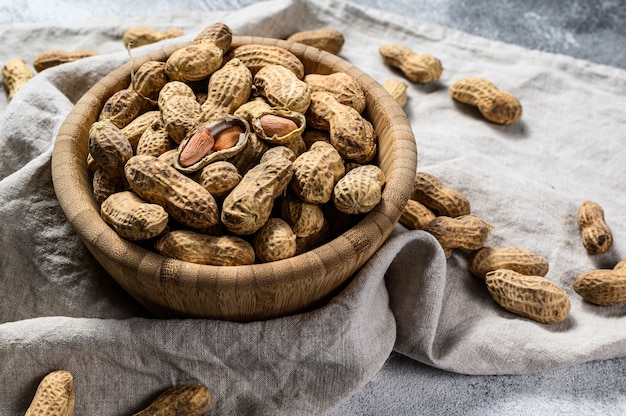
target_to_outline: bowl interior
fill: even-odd
[[[268,263],[245,266],[211,266],[195,264],[165,257],[120,237],[100,218],[99,205],[94,199],[91,178],[87,165],[89,127],[98,117],[104,103],[116,91],[128,87],[130,80],[130,63],[118,68],[95,85],[78,101],[60,129],[52,154],[52,173],[54,188],[61,206],[77,234],[92,254],[114,279],[139,302],[158,317],[198,317],[239,321],[247,321],[273,318],[310,310],[321,305],[346,284],[351,276],[369,259],[391,233],[411,192],[417,161],[417,154],[413,132],[404,112],[382,86],[361,70],[339,57],[311,47],[278,39],[234,36],[232,47],[248,44],[276,45],[291,51],[303,61],[306,73],[329,74],[335,72],[346,72],[358,81],[366,96],[367,105],[364,114],[373,125],[378,135],[378,154],[375,162],[382,168],[387,180],[380,203],[354,226],[322,246],[288,259]],[[162,48],[135,60],[135,68],[150,60],[164,61],[173,51],[183,47],[185,43]]]

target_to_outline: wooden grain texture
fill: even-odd
[[[62,208],[77,234],[96,259],[115,280],[139,302],[159,317],[198,317],[238,321],[248,321],[274,318],[310,310],[327,302],[375,252],[391,233],[411,192],[417,163],[417,153],[413,131],[403,111],[383,87],[362,71],[335,55],[304,45],[276,39],[234,36],[232,47],[252,43],[284,47],[303,60],[306,73],[328,74],[341,71],[353,75],[364,91],[368,105],[364,114],[372,123],[379,137],[379,153],[377,161],[387,179],[381,202],[356,225],[333,240],[315,249],[288,259],[262,264],[223,267],[194,264],[164,257],[120,238],[101,218],[98,205],[95,201],[86,162],[88,130],[97,117],[106,99],[115,92],[128,86],[130,79],[129,64],[122,66],[101,80],[80,99],[61,127],[52,153],[52,173],[55,192]],[[184,47],[184,43],[166,47],[134,60],[135,69],[148,60],[165,60],[174,50]]]

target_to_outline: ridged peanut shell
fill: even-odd
[[[230,48],[232,41],[232,31],[230,27],[223,23],[218,22],[204,28],[201,32],[197,34],[192,43],[210,43],[215,45],[224,52]]]
[[[194,179],[206,189],[215,197],[221,197],[227,194],[240,182],[241,176],[234,165],[232,163],[225,161],[217,161],[208,164],[201,169],[194,175]]]
[[[458,248],[468,250],[477,250],[484,246],[493,228],[493,226],[474,214],[470,214],[457,217],[438,216],[421,229],[431,234],[436,238],[444,249],[451,249]]]
[[[433,220],[436,216],[429,208],[417,201],[409,199],[403,210],[398,222],[410,230],[420,230]]]
[[[288,41],[301,43],[310,46],[320,49],[333,54],[337,54],[341,51],[345,41],[345,39],[342,33],[336,29],[330,28],[320,28],[322,29],[309,30],[297,32],[291,35],[287,39]]]
[[[169,216],[163,207],[157,204],[149,203],[143,200],[133,192],[129,191],[124,191],[115,193],[108,197],[101,205],[101,215],[104,221],[108,224],[123,238],[133,241],[149,239],[158,235],[166,229],[168,222]]]
[[[95,121],[90,127],[89,132],[88,144],[89,152],[99,167],[116,172],[122,172],[125,164],[133,155],[133,150],[131,144],[121,130],[109,120]]]
[[[256,233],[270,218],[275,199],[282,194],[292,178],[293,170],[292,161],[282,158],[274,158],[267,162],[257,165],[248,171],[242,178],[239,184],[228,194],[223,203],[221,215],[222,222],[231,233],[243,235]]]
[[[169,80],[165,72],[166,64],[161,61],[148,61],[141,65],[134,74],[132,78],[130,87],[142,96],[152,100],[158,99],[159,92]]]
[[[201,416],[206,413],[210,406],[211,402],[211,396],[209,391],[205,386],[197,384],[187,384],[170,387],[162,393],[145,409],[132,416],[174,416],[178,415],[193,416]]]
[[[511,124],[520,120],[522,115],[522,107],[518,99],[513,95],[499,89],[491,82],[482,78],[464,78],[457,81],[449,88],[449,92],[452,98],[462,103],[468,104],[477,107],[481,114],[488,120],[497,124]]]
[[[366,103],[365,96],[362,89],[354,78],[343,72],[338,72],[326,75],[320,74],[307,74],[304,78],[312,93],[319,91],[328,92],[335,96],[340,103],[350,106],[360,113],[365,109]]]
[[[263,67],[271,65],[279,65],[287,68],[295,74],[298,79],[304,78],[304,65],[294,54],[283,48],[276,46],[256,44],[247,44],[237,47],[233,52],[233,57],[241,60],[250,70],[254,76]]]
[[[473,275],[484,279],[486,274],[491,271],[502,269],[512,270],[516,272],[524,275],[545,276],[549,269],[549,264],[546,258],[538,255],[531,251],[523,248],[513,247],[483,247],[471,253],[468,257],[467,262],[469,270]]]
[[[224,113],[232,114],[243,104],[247,102],[252,90],[252,75],[248,68],[237,59],[232,59],[225,64],[218,70],[213,73],[209,80],[207,96],[201,107],[202,111],[202,121],[209,121],[220,116]]]
[[[176,144],[170,137],[166,129],[160,114],[142,134],[138,141],[135,153],[137,155],[147,155],[157,157],[174,148]]]
[[[6,62],[2,68],[1,74],[4,85],[8,93],[8,101],[11,101],[19,89],[31,79],[35,74],[23,58],[13,58]]]
[[[136,149],[139,141],[144,132],[147,130],[156,119],[160,119],[161,115],[159,110],[152,110],[154,111],[149,111],[142,114],[137,117],[122,129],[122,132],[126,137],[134,150]]]
[[[203,264],[219,266],[233,266],[253,264],[255,260],[255,254],[252,245],[243,239],[235,236],[226,235],[218,236],[214,236],[187,230],[176,230],[166,234],[155,243],[156,250],[163,255],[173,258],[198,264]]]
[[[33,61],[33,65],[36,71],[40,72],[48,68],[54,67],[65,63],[72,62],[89,57],[98,55],[96,52],[89,50],[67,51],[59,50],[47,50],[36,55]]]
[[[133,48],[150,44],[166,39],[178,37],[184,35],[184,33],[181,29],[175,28],[171,28],[163,31],[159,31],[147,26],[139,25],[126,29],[123,34],[123,45],[128,48]]]
[[[136,118],[136,117],[151,105],[148,101],[133,89],[127,88],[114,93],[105,103],[99,117],[99,120],[109,120],[119,128],[123,128]]]
[[[257,259],[261,262],[270,262],[292,257],[296,254],[296,236],[289,224],[282,219],[278,218],[270,218],[256,234],[253,239],[253,245]]]
[[[434,211],[439,215],[453,217],[470,214],[470,201],[461,193],[448,187],[435,175],[419,171],[416,174],[412,193],[410,198],[423,204]]]
[[[281,208],[282,217],[291,227],[296,237],[307,237],[320,231],[324,224],[325,220],[323,211],[319,204],[313,204],[305,202],[291,192],[287,192],[282,201]]]
[[[379,52],[385,63],[402,71],[409,80],[416,83],[429,83],[438,80],[442,74],[443,68],[439,59],[429,54],[417,54],[406,46],[394,44],[380,45]]]
[[[309,105],[311,97],[311,92],[308,85],[296,76],[292,71],[285,67],[280,65],[268,65],[260,69],[254,76],[254,83],[259,93],[267,99],[270,104],[277,107],[283,107],[295,112],[304,113],[307,109]]]
[[[404,107],[408,101],[408,97],[407,93],[408,85],[407,83],[398,79],[393,78],[388,80],[384,82],[383,86],[388,93],[396,100],[400,107]]]
[[[529,318],[541,323],[557,323],[563,321],[570,312],[570,302],[566,292],[556,284],[541,276],[529,276],[520,274],[511,270],[496,270],[487,273],[485,280],[489,293],[495,301],[507,310],[517,315]]]
[[[179,81],[175,82],[171,81],[161,91],[158,102],[162,118],[165,128],[170,136],[176,143],[180,143],[184,139],[186,135],[196,127],[199,122],[201,115],[201,105],[195,100],[195,95],[189,86]],[[181,90],[181,94],[171,93],[169,89]]]
[[[258,138],[254,132],[251,132],[243,149],[235,155],[229,157],[227,160],[235,165],[239,173],[243,175],[253,167],[258,164],[261,158],[268,148],[267,142]]]
[[[277,145],[279,146],[270,147],[262,156],[259,163],[263,163],[271,159],[276,157],[280,157],[285,158],[293,162],[297,156],[294,151],[287,147],[282,145]]]
[[[123,172],[123,170],[119,171],[113,171],[101,168],[97,168],[93,175],[92,182],[94,198],[96,202],[100,204],[114,193],[124,191],[129,189],[129,185]]]
[[[336,184],[333,191],[333,201],[337,209],[342,212],[348,214],[360,214],[369,212],[379,203],[382,197],[382,186],[384,183],[384,176],[379,168],[373,165],[368,165],[353,169],[346,173]],[[377,168],[378,172],[369,167]]]
[[[250,123],[252,123],[252,120],[260,115],[265,112],[272,109],[272,106],[262,97],[258,97],[245,103],[240,106],[234,111],[234,115],[241,117],[245,119]]]
[[[607,306],[615,305],[626,301],[626,269],[617,266],[613,269],[601,269],[592,271],[578,275],[574,281],[573,288],[583,299],[596,305]]]
[[[582,244],[589,253],[595,255],[605,253],[611,248],[613,241],[612,233],[605,221],[603,208],[595,202],[586,200],[581,204],[577,213],[577,221],[581,234]]]
[[[219,220],[217,205],[212,195],[203,187],[192,179],[179,172],[166,162],[152,156],[142,155],[135,155],[125,165],[125,175],[132,189],[143,199],[161,205],[176,220],[182,224],[194,228],[214,226]]]
[[[354,108],[340,103],[335,96],[327,92],[318,91],[311,94],[311,102],[306,114],[307,123],[314,128],[329,130],[331,143],[345,159],[351,160],[361,163],[367,163],[374,158],[377,147],[377,138],[376,133],[371,123],[360,115]]]
[[[188,82],[193,81],[199,81],[207,78],[222,66],[223,60],[223,50],[214,44],[209,42],[191,43],[190,44],[173,52],[166,62],[166,73],[169,79],[172,80]]]
[[[73,376],[69,371],[63,370],[50,371],[40,382],[31,403],[26,411],[25,416],[72,416],[74,411],[75,401],[75,392],[73,384]]]
[[[315,142],[308,151],[297,157],[293,164],[293,178],[291,186],[296,195],[306,202],[316,204],[322,204],[331,200],[334,187],[336,182],[345,174],[345,168],[341,156],[331,144],[324,142]]]

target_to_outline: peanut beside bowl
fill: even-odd
[[[163,256],[119,236],[100,216],[100,206],[95,199],[87,163],[89,127],[96,121],[106,99],[127,86],[130,80],[130,65],[126,64],[111,73],[91,88],[77,103],[60,129],[52,154],[52,175],[55,192],[63,210],[81,240],[106,271],[130,294],[155,315],[161,317],[197,317],[238,321],[270,319],[311,310],[324,304],[344,286],[355,272],[378,250],[393,229],[411,192],[416,169],[417,155],[412,129],[403,111],[385,89],[362,71],[337,56],[306,45],[270,38],[233,36],[231,48],[249,44],[279,46],[293,53],[304,63],[305,73],[327,74],[344,71],[356,79],[365,93],[367,105],[364,114],[371,122],[378,136],[378,153],[374,162],[382,169],[387,180],[380,202],[351,228],[321,246],[286,259],[243,266],[214,266],[191,263]],[[150,60],[164,61],[175,51],[189,43],[164,47],[135,60],[135,68]]]

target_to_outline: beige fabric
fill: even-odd
[[[307,2],[282,0],[256,4],[236,12],[198,12],[190,14],[120,16],[56,27],[26,26],[2,28],[2,33],[16,49],[0,51],[3,62],[22,51],[31,60],[35,50],[49,49],[52,43],[97,49],[101,56],[47,70],[28,83],[9,105],[0,105],[0,293],[4,294],[0,309],[0,415],[24,412],[39,380],[48,372],[63,367],[75,375],[77,391],[76,414],[126,415],[141,408],[159,392],[173,384],[201,382],[213,392],[212,414],[318,415],[328,410],[373,379],[393,350],[435,367],[464,374],[515,374],[546,370],[592,360],[626,356],[626,304],[602,308],[583,302],[570,286],[577,274],[599,267],[611,267],[624,256],[626,233],[626,145],[626,118],[622,109],[626,91],[625,71],[473,37],[467,34],[338,1]],[[406,110],[414,129],[419,155],[418,168],[436,175],[469,197],[473,211],[495,226],[489,245],[525,247],[549,259],[549,278],[567,290],[572,304],[570,316],[561,324],[543,325],[508,313],[493,302],[481,281],[466,272],[465,253],[457,252],[447,262],[432,236],[398,227],[389,241],[356,277],[352,284],[327,306],[311,313],[247,325],[207,320],[153,320],[110,279],[75,236],[56,200],[50,178],[50,157],[55,134],[75,101],[98,79],[128,59],[120,40],[124,28],[137,24],[184,28],[186,40],[215,20],[229,24],[236,34],[284,37],[298,30],[328,26],[339,28],[347,39],[341,55],[381,82],[401,75],[383,64],[377,50],[382,43],[400,43],[443,60],[443,79],[429,86],[411,85]],[[517,95],[525,107],[521,123],[504,127],[487,123],[474,109],[453,103],[446,87],[465,76],[480,76]],[[577,206],[586,198],[602,204],[616,243],[609,253],[592,258],[582,249],[575,221]],[[151,45],[134,51],[138,54],[159,46]]]

